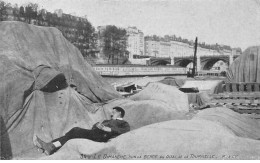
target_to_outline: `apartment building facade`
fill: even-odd
[[[135,54],[136,55],[140,56],[145,54],[144,51],[144,46],[145,48],[144,41],[144,33],[140,30],[135,27],[130,27],[126,28],[126,29],[128,37],[127,42],[127,49],[129,52],[129,59],[134,58]]]
[[[145,41],[145,55],[149,56],[158,57],[171,57],[169,58],[178,57],[186,57],[193,56],[194,54],[194,46],[184,43],[176,41],[172,41],[166,42],[162,41],[146,40]],[[197,56],[224,55],[231,55],[231,51],[227,50],[219,51],[210,49],[202,48],[198,46],[197,49]]]
[[[160,48],[160,42],[151,40],[147,40],[146,42],[145,40],[145,55],[147,56],[158,57],[161,55],[159,54]]]

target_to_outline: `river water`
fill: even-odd
[[[113,85],[114,84],[118,84],[118,85],[126,83],[128,83],[138,80],[145,78],[149,78],[152,81],[158,81],[162,80],[166,77],[171,77],[184,79],[187,78],[186,76],[182,75],[183,76],[179,76],[173,75],[175,76],[157,76],[141,77],[103,77],[107,82]]]

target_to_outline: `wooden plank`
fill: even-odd
[[[253,101],[252,99],[252,104],[260,104],[260,100],[256,99],[254,99]]]
[[[226,106],[226,107],[231,109],[231,108],[235,109],[248,110],[255,110],[257,113],[259,111],[260,114],[260,106],[258,105],[257,107],[248,105],[247,106],[243,105],[245,106],[241,105],[237,105],[229,104],[224,105]]]
[[[242,109],[238,108],[240,109],[234,108],[230,108],[230,109],[239,113],[255,114],[260,114],[260,109]]]
[[[231,83],[226,83],[225,87],[226,85],[226,90],[227,92],[231,92]]]
[[[222,99],[224,97],[220,96],[215,96],[212,98],[217,99]]]
[[[252,84],[250,83],[246,83],[247,92],[252,92]]]
[[[255,92],[259,92],[260,88],[260,83],[254,83],[254,90]]]
[[[231,103],[242,104],[250,104],[254,102],[252,100],[242,99],[220,99],[222,100],[216,99],[217,100],[214,99],[210,101],[213,103],[226,103],[233,104]]]
[[[260,92],[251,92],[249,93],[245,92],[243,93],[230,93],[214,94],[212,96],[213,98],[217,97],[219,98],[223,97],[224,98],[235,98],[233,97],[240,98],[251,98],[260,99]]]
[[[245,88],[244,90],[244,87],[245,86],[244,83],[239,83],[239,92],[244,92]]]
[[[241,114],[244,116],[254,119],[260,119],[260,114]]]
[[[252,92],[260,92],[260,83],[226,83],[224,87],[225,87],[225,91],[228,93],[233,92],[249,92],[247,93]]]
[[[258,103],[253,103],[252,105],[252,103],[249,105],[256,107],[260,104]]]
[[[238,92],[237,85],[237,83],[231,83],[232,87],[232,92]]]
[[[260,109],[260,104],[258,103],[259,104],[244,103],[229,103],[223,102],[217,101],[219,102],[213,101],[215,102],[210,102],[206,104],[208,105],[212,105],[212,107],[215,106],[222,106],[226,105],[225,106],[230,108],[235,107],[241,108],[244,109]]]

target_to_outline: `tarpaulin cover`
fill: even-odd
[[[225,83],[221,80],[205,80],[207,81],[203,80],[186,80],[184,84],[181,88],[189,88],[196,87],[198,88],[200,92],[207,92],[209,94],[214,94],[219,93],[223,91],[222,86],[223,83]]]
[[[223,107],[220,107],[216,108],[209,108],[201,111],[192,118],[195,119],[199,119],[208,120],[216,122],[218,122],[224,126],[228,128],[238,136],[247,138],[258,139],[260,138],[260,126],[257,120],[253,119],[250,118],[233,111],[230,109]]]
[[[185,93],[189,96],[188,97],[189,104],[198,104],[196,105],[201,106],[207,104],[212,99],[208,94],[207,92],[201,92],[197,93]]]
[[[103,106],[105,110],[108,110],[116,106],[121,106],[119,107],[125,108],[124,109],[126,113],[124,119],[130,124],[131,130],[147,125],[160,122],[169,120],[182,119],[189,119],[192,117],[188,116],[187,111],[181,111],[177,108],[176,107],[172,107],[169,103],[159,100],[156,99],[142,100],[135,101],[130,99],[117,99],[115,100],[109,101],[108,103]],[[176,99],[177,102],[180,99]]]
[[[142,127],[136,130],[131,131],[116,138],[107,143],[99,143],[82,139],[76,139],[68,141],[58,152],[51,156],[40,158],[43,159],[203,159],[207,160],[212,159],[260,159],[260,141],[236,136],[230,129],[225,127],[218,123],[206,120],[197,120],[175,120],[157,123]]]
[[[189,112],[188,96],[184,93],[179,90],[176,87],[168,85],[159,82],[155,82],[153,83],[149,83],[143,90],[138,93],[134,95],[129,97],[129,99],[137,101],[142,100],[156,100],[164,102],[168,107],[172,108],[177,111]]]
[[[33,147],[31,140],[34,133],[41,135],[45,141],[60,135],[73,125],[77,125],[83,122],[85,127],[91,126],[92,122],[104,118],[104,115],[100,116],[92,115],[93,110],[89,104],[110,100],[121,96],[106,82],[93,69],[89,64],[85,62],[79,50],[64,38],[58,29],[50,27],[42,27],[31,25],[21,22],[0,22],[0,100],[1,122],[1,159],[10,158],[26,153],[29,149]],[[67,82],[70,85],[75,85],[81,94],[66,87],[66,84],[59,84]],[[62,88],[66,88],[63,93],[58,92],[49,94],[41,91],[56,91]],[[82,103],[87,103],[84,107]]]
[[[10,135],[10,140],[18,136],[22,138],[22,140],[27,147],[22,147],[18,140],[11,146],[19,149],[23,149],[24,151],[14,157],[18,159],[23,158],[37,158],[44,155],[39,153],[38,153],[32,144],[32,135],[36,134],[45,141],[50,141],[60,136],[61,136],[73,127],[89,128],[96,122],[104,119],[108,119],[111,109],[116,106],[119,106],[125,109],[126,113],[124,119],[129,122],[132,131],[133,130],[146,125],[163,121],[177,119],[190,119],[191,117],[187,116],[185,111],[181,111],[175,107],[173,107],[169,101],[164,102],[159,99],[141,100],[135,101],[128,99],[115,99],[108,101],[103,105],[97,105],[89,104],[89,101],[83,96],[79,94],[72,88],[69,88],[50,93],[39,91],[34,91],[27,99],[25,103],[26,112],[23,121],[19,123],[19,127],[23,131],[17,130]],[[87,144],[88,148],[93,153],[105,145],[102,143],[98,145],[94,144]],[[60,159],[66,158],[72,153],[66,154],[64,153]],[[75,145],[70,144],[68,148],[74,147],[68,150],[73,150]],[[27,125],[29,120],[33,126]],[[32,120],[33,117],[36,120]],[[72,142],[76,142],[73,139]]]
[[[260,46],[254,46],[248,48],[237,58],[234,61],[229,68],[227,72],[227,77],[230,83],[231,82],[255,82],[260,83]]]
[[[24,106],[20,109],[17,112],[11,119],[16,118],[12,124],[6,123],[6,126],[10,126],[7,133],[3,135],[8,135],[12,153],[13,157],[17,159],[20,158],[35,158],[39,157],[39,153],[34,146],[32,140],[34,134],[38,135],[42,139],[47,142],[62,136],[67,132],[73,127],[80,127],[90,129],[95,122],[102,121],[109,118],[109,113],[104,110],[102,106],[92,105],[87,98],[81,95],[72,88],[68,87],[68,88],[58,91],[52,93],[44,92],[37,90],[30,94],[26,100]],[[2,146],[2,152],[5,152],[5,146]],[[0,140],[4,143],[7,143],[3,140]]]
[[[159,81],[160,82],[168,85],[175,86],[178,88],[182,86],[185,82],[186,79],[182,79],[170,77],[165,77],[164,79]]]
[[[163,79],[165,77],[146,77],[148,76],[144,77],[140,79],[138,79],[132,82],[134,84],[141,87],[145,87],[150,83],[157,82]]]

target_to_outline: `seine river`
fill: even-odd
[[[149,80],[154,81],[159,81],[165,78],[166,77],[182,78],[183,79],[187,78],[187,77],[183,75],[181,76],[157,76],[141,77],[103,77],[105,80],[111,84],[115,83],[120,84],[128,83],[131,82],[145,78],[147,78],[145,79],[149,78]]]

